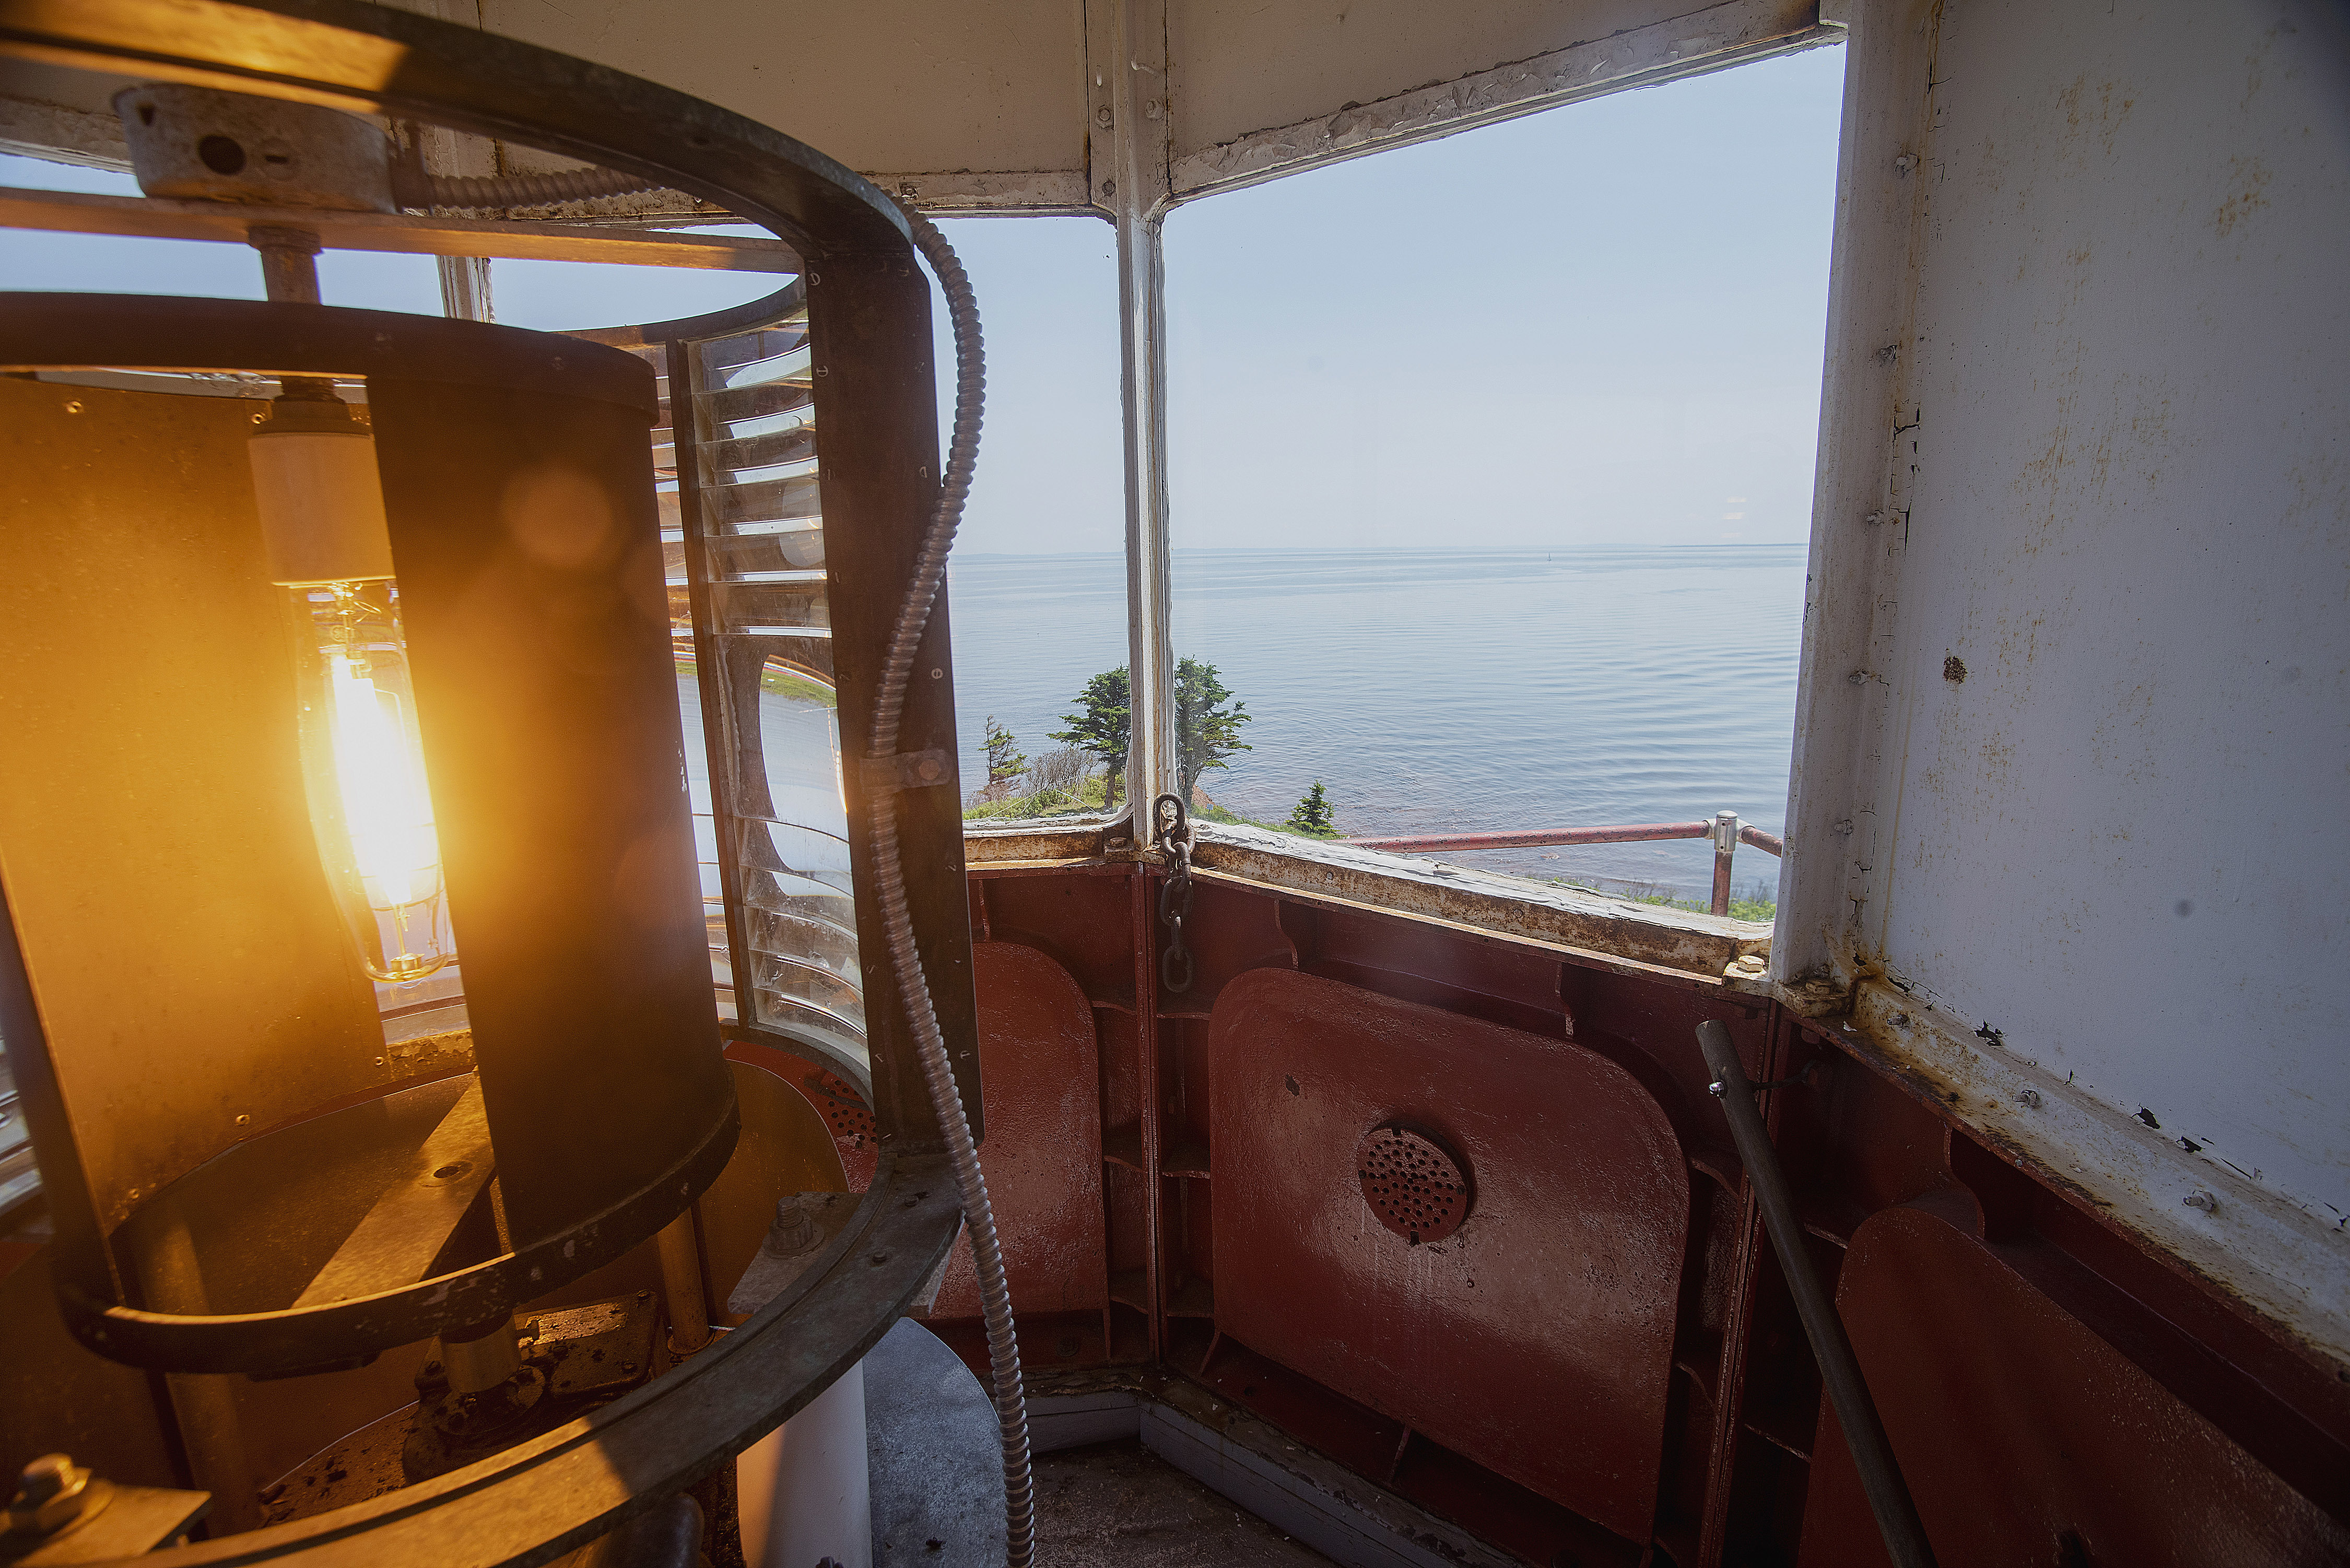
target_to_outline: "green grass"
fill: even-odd
[[[1588,880],[1554,877],[1546,879],[1554,885],[1581,888],[1592,891],[1607,892],[1641,903],[1700,913],[1710,913],[1710,904],[1706,901],[1679,898],[1667,892],[1653,889],[1643,891],[1637,888],[1617,893]],[[1759,897],[1739,898],[1733,896],[1728,906],[1729,918],[1760,923],[1771,923],[1775,918],[1775,901]]]
[[[830,708],[837,708],[837,696],[834,690],[770,666],[763,670],[760,685],[763,692]]]
[[[832,688],[773,667],[763,668],[760,685],[763,692],[783,696],[788,699],[830,708],[837,708],[837,694]],[[698,660],[679,658],[675,662],[676,672],[681,676],[698,678]]]
[[[1083,781],[1074,797],[1045,799],[1020,797],[967,806],[963,815],[966,821],[1028,820],[1101,812],[1105,806],[1106,779],[1089,776]]]

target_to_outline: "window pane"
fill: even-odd
[[[987,405],[976,480],[949,570],[958,726],[967,818],[974,826],[1101,819],[1107,794],[1122,807],[1123,780],[1107,777],[1124,742],[1114,701],[1085,701],[1089,686],[1114,691],[1128,661],[1124,552],[1124,483],[1114,229],[1097,219],[1057,218],[947,222],[941,226],[971,273],[980,303],[988,358]],[[952,419],[955,358],[941,301],[936,306],[941,431]]]
[[[1223,691],[1224,732],[1195,721],[1196,806],[1207,816],[1295,828],[1317,819],[1316,783],[1336,833],[1354,836],[1688,822],[1725,809],[1775,833],[1784,810],[1820,382],[1843,56],[1828,48],[1584,103],[1182,207],[1168,223],[1175,652]],[[1482,868],[1701,900],[1710,891],[1711,848],[1682,842],[1456,853]],[[1776,862],[1750,848],[1737,861],[1738,891],[1775,888]]]

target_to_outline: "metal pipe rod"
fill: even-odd
[[[321,300],[315,259],[323,248],[317,235],[308,230],[256,223],[247,231],[248,244],[261,255],[266,297],[272,301],[315,304]]]
[[[1727,916],[1731,898],[1734,854],[1738,840],[1740,823],[1735,812],[1717,813],[1713,834],[1716,851],[1711,895],[1710,912],[1716,916]]]
[[[1697,1025],[1697,1038],[1837,1418],[1895,1568],[1935,1568],[1935,1557],[1844,1326],[1813,1265],[1780,1166],[1729,1031],[1720,1021],[1709,1020]]]
[[[1783,837],[1761,830],[1750,824],[1742,824],[1739,829],[1739,841],[1776,857],[1783,857],[1784,848]]]
[[[671,1325],[671,1348],[680,1355],[691,1355],[707,1345],[712,1334],[702,1282],[702,1258],[695,1232],[693,1210],[690,1209],[656,1234],[656,1251]]]
[[[1484,849],[1645,842],[1708,837],[1715,831],[1711,821],[1680,823],[1348,838],[1339,842],[1360,847],[1409,853],[1440,850]]]

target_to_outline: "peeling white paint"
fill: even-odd
[[[1915,1037],[1921,1068],[1973,1074],[1990,1055],[2047,1074],[2067,1111],[2030,1122],[2046,1158],[2147,1236],[2344,1355],[2350,1279],[2329,1247],[2350,1204],[2350,1064],[2335,980],[2350,903],[2350,839],[2330,829],[2350,788],[2350,14],[2322,0],[1887,1],[1859,8],[1850,66],[1827,391],[1779,973],[1888,974],[1965,1027]],[[2168,1191],[2230,1184],[2207,1213]]]

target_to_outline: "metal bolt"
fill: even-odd
[[[20,1494],[26,1502],[36,1507],[62,1494],[73,1480],[75,1469],[68,1454],[52,1453],[36,1458],[26,1466],[20,1476]]]
[[[1887,519],[1887,513],[1880,509],[1869,513],[1865,520],[1867,524],[1872,526],[1883,524]]]
[[[1858,686],[1865,684],[1868,678],[1867,672],[1863,670],[1854,670],[1848,673],[1846,678],[1849,683]]]
[[[1905,152],[1895,159],[1894,166],[1898,173],[1905,176],[1915,170],[1918,163],[1918,158],[1914,154]]]
[[[933,680],[941,679],[943,672],[942,668],[933,668],[929,672],[929,677]]]
[[[828,375],[828,367],[819,366],[814,369],[814,375],[820,379]]]
[[[1103,129],[1109,129],[1114,123],[1113,110],[1108,105],[1097,107],[1095,116],[1096,123]]]
[[[1708,1086],[1708,1093],[1711,1096],[1718,1098],[1724,1096],[1727,1091],[1725,1083],[1720,1080],[1716,1080],[1709,1083]]]
[[[83,411],[84,406],[81,401],[76,400],[68,401],[65,405],[65,411],[70,414],[78,414]]]
[[[2017,1097],[2019,1104],[2028,1109],[2040,1109],[2043,1102],[2040,1094],[2036,1089],[2027,1087],[2020,1091]]]
[[[2210,1213],[2215,1214],[2219,1206],[2215,1194],[2207,1189],[2199,1189],[2190,1192],[2184,1200],[2186,1206]]]
[[[234,1121],[235,1125],[240,1127],[248,1126],[251,1119],[249,1116],[241,1114],[235,1116]]]

